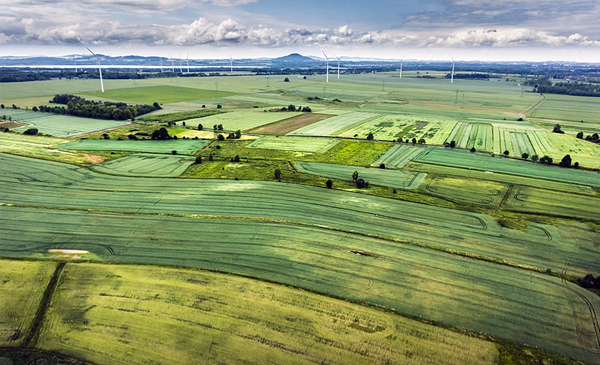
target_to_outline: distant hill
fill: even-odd
[[[297,53],[293,53],[286,56],[281,57],[272,59],[273,64],[274,63],[296,64],[309,63],[313,63],[318,62],[312,58],[301,55]]]

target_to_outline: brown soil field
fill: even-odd
[[[270,124],[259,127],[252,130],[248,131],[248,133],[262,134],[286,134],[295,130],[331,117],[331,115],[311,113],[307,113],[291,118]]]

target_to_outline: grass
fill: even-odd
[[[340,141],[334,139],[320,138],[289,137],[262,137],[247,145],[247,147],[269,149],[288,151],[309,152],[324,152],[330,149]]]
[[[186,87],[180,86],[163,85],[159,86],[152,86],[116,89],[108,89],[102,94],[86,92],[79,93],[90,97],[101,97],[104,99],[108,99],[147,104],[152,104],[157,101],[160,104],[166,104],[185,101],[189,101],[206,99],[218,97],[226,97],[234,94],[226,92]]]
[[[29,332],[43,295],[55,268],[55,264],[51,262],[0,260],[0,287],[2,294],[2,304],[0,308],[0,347],[8,346],[15,347],[20,345]]]
[[[401,189],[417,189],[421,184],[427,175],[425,174],[375,168],[359,168],[351,166],[321,163],[302,162],[298,162],[294,164],[298,171],[342,180],[353,181],[353,171],[358,171],[358,178],[363,179],[371,184]]]
[[[138,266],[87,264],[68,264],[65,269],[60,289],[55,298],[40,339],[40,348],[68,354],[97,363],[145,364],[155,362],[163,364],[202,363],[260,363],[273,362],[289,364],[320,363],[366,364],[396,363],[409,364],[435,363],[440,364],[496,364],[498,352],[494,343],[374,309],[288,287],[241,277],[201,271]]]
[[[521,176],[593,186],[600,186],[600,181],[598,173],[573,169],[569,169],[535,163],[480,154],[470,153],[466,151],[452,150],[440,148],[431,148],[414,159],[418,162],[436,164],[448,166],[510,174]]]
[[[74,142],[70,142],[56,147],[65,150],[101,151],[128,151],[137,152],[160,153],[170,153],[174,150],[181,154],[192,154],[203,148],[211,142],[207,140],[195,139],[145,140],[121,140],[87,139]]]
[[[190,165],[194,163],[194,159],[188,156],[168,155],[142,154],[134,154],[98,165],[91,166],[91,169],[97,172],[108,174],[126,176],[149,177],[179,177]]]
[[[130,121],[119,121],[105,120],[64,115],[57,115],[49,113],[43,113],[39,112],[35,113],[19,110],[13,110],[10,115],[12,115],[13,121],[17,121],[27,124],[26,126],[13,129],[16,132],[22,132],[30,128],[37,128],[40,133],[60,137],[64,137],[85,134],[106,129],[117,128],[128,124]]]

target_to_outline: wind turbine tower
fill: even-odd
[[[233,72],[233,60],[231,54],[230,55],[230,71]]]
[[[174,60],[172,56],[171,56],[169,52],[170,59],[172,66],[172,72],[175,73],[174,68]]]
[[[183,73],[182,62],[181,53],[179,56],[179,61],[180,73]]]
[[[329,67],[329,59],[324,52],[323,50],[323,53],[326,59],[326,82],[328,83]]]
[[[338,79],[340,79],[340,57],[339,57],[336,54],[335,58],[336,57],[338,61],[337,78]]]
[[[455,62],[452,56],[452,64],[451,79],[451,83],[453,83],[454,74],[455,70]]]
[[[97,55],[88,48],[86,47],[91,54],[97,59],[98,65],[99,75],[100,79],[101,91],[103,94],[104,90],[102,75],[101,68],[100,59]]]
[[[403,66],[403,60],[401,60],[401,63],[399,72],[399,76],[400,80],[402,78]]]
[[[188,75],[190,73],[189,62],[189,52],[188,52],[186,60],[187,64],[187,71]]]

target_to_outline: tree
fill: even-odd
[[[418,140],[418,143],[421,144],[425,144],[426,143],[425,139],[422,138]]]
[[[173,150],[171,151],[172,155],[177,155],[177,151],[175,150]]]
[[[197,157],[196,155],[195,162],[197,164],[201,164],[202,162],[202,158],[199,154]]]
[[[358,178],[359,174],[358,175],[358,171],[354,171],[352,176],[353,180],[353,182],[356,182]]]
[[[236,155],[233,160],[233,162],[240,162],[240,158],[239,155]]]
[[[134,134],[129,134],[128,137],[129,140],[136,140],[139,138]]]
[[[506,150],[502,153],[506,156],[507,156],[511,153],[507,150]]]
[[[218,130],[223,131],[224,129],[222,124],[219,124],[217,127]]]
[[[110,139],[110,135],[108,133],[104,133],[103,135],[102,133],[102,137],[106,140],[109,140]]]
[[[34,106],[32,109],[33,112],[38,112],[39,110],[37,106]]]
[[[221,103],[220,105],[219,103],[217,106],[217,109],[221,109],[222,107]]]
[[[285,77],[284,82],[290,82],[289,78],[287,77]]]
[[[202,124],[198,124],[197,130],[198,129],[199,130],[203,130],[203,125]]]
[[[533,155],[532,154],[531,159],[534,163],[538,161],[539,160],[539,156],[537,155]]]
[[[5,105],[4,104],[0,104],[0,108],[3,109],[5,109]]]
[[[14,104],[12,104],[12,108],[15,109],[20,109]]]
[[[158,104],[160,103],[154,102],[153,105],[156,110],[159,110],[163,108]]]
[[[560,124],[556,124],[553,129],[553,133],[565,134],[563,133],[565,132],[561,130],[561,128]]]
[[[455,148],[456,144],[456,143],[454,140],[450,142],[450,148],[453,148],[451,149]]]
[[[473,146],[470,150],[471,154],[472,153],[476,152],[475,146],[474,148]]]
[[[186,122],[184,120],[182,123],[182,126],[186,127],[184,126],[186,126]]]
[[[302,107],[301,111],[304,112],[308,112],[308,113],[312,112],[311,108],[307,106],[303,106],[305,107]]]
[[[281,170],[279,169],[275,169],[274,173],[274,177],[276,180],[280,180],[281,178]]]
[[[385,169],[386,167],[384,163],[381,163],[379,166],[380,169]]]
[[[564,167],[567,168],[571,166],[572,162],[571,156],[568,154],[564,156],[559,164],[560,167]]]
[[[326,182],[326,186],[329,190],[330,189],[333,187],[333,183],[332,180],[327,180]]]
[[[236,130],[235,133],[235,139],[240,139],[241,137],[241,130]]]
[[[288,104],[287,111],[291,112],[295,112],[296,111],[296,107],[292,104],[290,104],[289,106]]]
[[[414,146],[417,142],[417,139],[416,138],[412,138],[412,143]]]
[[[217,136],[217,140],[220,141],[224,141],[225,139],[223,135],[222,134],[218,134]]]
[[[216,123],[214,126],[213,124],[213,131],[215,131],[216,133],[218,126]]]
[[[578,162],[575,162],[573,165],[574,168],[577,169],[578,169],[580,165],[579,164]]]
[[[361,178],[360,178],[356,180],[356,184],[357,188],[364,188],[368,187],[368,182]]]
[[[372,131],[371,133],[370,131],[366,138],[368,140],[373,140],[374,138]]]
[[[546,155],[544,156],[540,159],[540,163],[547,164],[552,164],[553,160],[552,158]]]
[[[24,134],[27,135],[34,135],[38,134],[38,129],[36,128],[31,128],[26,130],[22,133]]]
[[[523,160],[527,160],[529,156],[529,154],[525,152],[526,153],[522,153],[521,158],[522,156]]]
[[[581,139],[583,139],[584,135],[583,132],[580,131],[576,136],[576,138]]]
[[[210,153],[208,159],[208,160],[212,162],[213,160],[213,155],[214,154]]]
[[[163,127],[162,127],[158,130],[156,130],[152,133],[151,138],[153,140],[166,140],[171,138],[168,133],[167,129]]]

